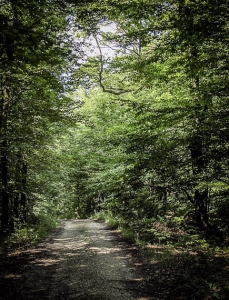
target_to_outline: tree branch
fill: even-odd
[[[94,38],[96,42],[99,52],[99,59],[100,63],[99,74],[99,84],[103,91],[104,92],[110,93],[115,95],[119,95],[130,92],[133,90],[129,90],[117,89],[119,90],[112,89],[108,89],[104,86],[103,81],[103,74],[104,70],[103,65],[104,65],[103,56],[100,44],[99,45],[99,41],[96,35],[93,35]]]

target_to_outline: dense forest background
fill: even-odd
[[[39,223],[47,227],[55,220],[62,218],[83,218],[94,217],[107,220],[111,225],[121,227],[131,238],[148,242],[177,242],[182,239],[190,242],[193,236],[226,244],[229,236],[229,114],[229,5],[227,0],[190,0],[164,1],[160,0],[80,1],[41,0],[37,1],[1,0],[0,17],[1,30],[0,35],[0,151],[1,155],[0,176],[1,227],[3,232],[34,232]]]
[[[92,218],[106,221],[111,227],[119,229],[124,237],[131,239],[140,246],[156,265],[156,270],[149,279],[165,291],[169,299],[228,299],[229,183],[229,4],[227,0],[98,0],[0,0],[0,217],[1,221],[0,238],[0,255],[12,247],[24,245],[41,239],[64,218]]]

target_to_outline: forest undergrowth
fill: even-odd
[[[16,249],[19,250],[23,248],[33,246],[35,245],[53,231],[53,229],[60,223],[57,219],[43,214],[39,214],[41,215],[31,217],[28,223],[24,224],[19,223],[12,233],[10,230],[0,230],[0,256],[6,255]]]

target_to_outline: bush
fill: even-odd
[[[27,244],[29,244],[37,242],[42,239],[55,228],[57,224],[57,220],[56,220],[51,217],[47,215],[41,214],[37,215],[33,215],[28,218],[29,223],[28,224],[19,226],[18,227],[10,236],[8,240],[8,244],[11,245],[21,246]]]

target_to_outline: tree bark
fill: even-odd
[[[194,201],[195,199],[195,216],[197,225],[200,230],[207,230],[211,227],[210,226],[208,218],[208,190],[206,189],[202,191],[198,190],[195,190]]]
[[[27,213],[27,204],[26,191],[27,173],[27,164],[26,159],[24,154],[22,166],[22,178],[21,182],[22,184],[21,189],[22,187],[21,198],[21,217],[21,221],[22,223],[26,223]]]
[[[201,177],[206,166],[206,161],[203,156],[203,146],[204,134],[202,129],[201,128],[200,129],[201,125],[199,121],[196,130],[196,134],[194,135],[190,144],[191,155],[192,165],[192,171],[193,175],[197,177],[197,180],[202,180]],[[196,223],[199,229],[202,230],[208,230],[210,226],[208,219],[208,205],[209,199],[208,192],[208,188],[205,188],[201,190],[200,189],[196,187],[195,191],[194,192],[194,197],[193,201],[195,208],[195,213]]]
[[[2,208],[1,215],[1,227],[6,229],[9,225],[9,200],[8,179],[8,143],[6,138],[7,126],[7,118],[9,102],[9,89],[5,87],[2,87],[1,104],[0,108],[1,112],[0,118],[0,134],[2,141],[0,145],[1,165],[1,204]]]
[[[2,185],[1,198],[2,203],[1,220],[1,227],[3,228],[7,228],[9,224],[9,200],[8,181],[8,167],[7,148],[7,142],[5,141],[4,140],[1,144],[1,179]]]

